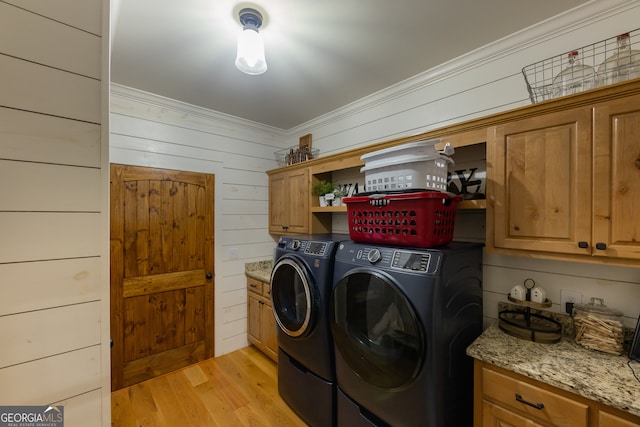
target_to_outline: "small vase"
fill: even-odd
[[[327,203],[324,195],[320,196],[319,195],[319,199],[320,207],[326,207],[327,205]]]
[[[334,206],[335,196],[333,193],[328,193],[324,195],[325,202],[325,206]]]

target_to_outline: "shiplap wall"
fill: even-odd
[[[605,0],[593,2],[484,47],[394,86],[291,130],[293,134],[313,133],[314,145],[324,154],[335,153],[402,136],[410,135],[516,107],[530,104],[524,79],[521,73],[522,67],[569,50],[595,43],[640,27],[640,1]],[[622,310],[625,314],[625,326],[635,327],[640,311],[640,268],[627,268],[575,263],[536,260],[484,253],[484,312],[486,325],[498,319],[498,301],[507,301],[506,295],[513,286],[531,278],[546,291],[548,296],[554,303],[552,310],[560,312],[560,289],[581,291],[585,303],[592,297],[603,297],[607,305]],[[458,211],[455,239],[483,241],[485,233],[485,212]],[[333,229],[338,232],[347,232],[346,215],[334,214]]]
[[[290,130],[278,130],[120,86],[112,85],[110,154],[111,162],[216,173],[216,354],[222,354],[246,345],[246,298],[244,268],[246,262],[268,259],[273,255],[274,241],[267,231],[267,177],[264,172],[275,167],[273,152],[296,144],[300,135],[312,133],[314,146],[326,155],[436,128],[449,124],[528,104],[527,93],[520,70],[523,66],[564,51],[598,41],[635,28],[640,16],[640,1],[626,2],[616,0],[598,0],[570,13],[518,33],[333,112]],[[627,324],[633,323],[640,312],[640,269],[607,267],[503,257],[487,254],[485,258],[485,315],[488,323],[497,317],[497,304],[513,285],[531,276],[548,291],[550,299],[558,301],[560,289],[581,290],[585,296],[604,296],[607,302],[625,312]],[[484,240],[485,212],[468,212],[460,215],[455,232],[459,239]],[[345,214],[334,214],[334,230],[346,233]],[[231,258],[235,248],[238,254],[237,260]]]
[[[246,328],[246,283],[244,273],[244,264],[273,257],[274,239],[268,234],[268,180],[265,171],[276,167],[274,152],[285,147],[286,139],[283,131],[113,84],[111,89],[110,162],[215,174],[215,355],[224,354],[247,345]]]
[[[0,392],[0,405],[64,405],[66,426],[91,426],[108,425],[110,416],[109,356],[108,313],[108,276],[104,275],[108,242],[103,238],[108,223],[101,213],[105,206],[104,182],[109,178],[103,172],[107,143],[102,144],[103,113],[106,109],[108,80],[108,47],[102,39],[103,11],[109,4],[100,0],[58,0],[54,3],[31,0],[4,0],[0,5],[0,193]]]

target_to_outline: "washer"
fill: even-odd
[[[482,333],[482,244],[450,242],[445,248],[424,249],[384,247],[344,241],[336,252],[330,311],[330,325],[334,338],[337,385],[337,426],[423,426],[434,427],[471,426],[473,422],[473,360],[466,355],[466,348]]]
[[[335,426],[335,407],[336,391],[334,349],[328,322],[328,305],[333,283],[334,256],[339,242],[348,239],[348,235],[311,235],[309,236],[281,237],[277,245],[271,277],[271,296],[273,310],[278,327],[278,390],[282,398],[304,420],[311,426]]]

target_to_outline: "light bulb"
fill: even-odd
[[[262,38],[257,29],[252,28],[248,24],[242,31],[238,38],[237,49],[237,55],[235,64],[238,69],[246,74],[257,75],[264,73],[267,69],[264,48],[264,44]]]

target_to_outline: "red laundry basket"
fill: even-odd
[[[425,248],[445,245],[453,239],[457,204],[463,197],[436,191],[419,191],[413,192],[390,194],[381,193],[351,197],[343,199],[347,206],[350,238],[356,242],[375,243],[387,245],[405,246]]]

